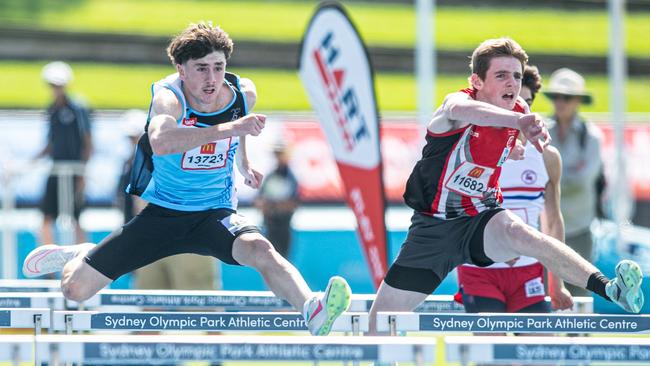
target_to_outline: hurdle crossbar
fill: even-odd
[[[0,292],[0,308],[47,308],[55,310],[61,310],[65,309],[65,300],[61,292],[29,292],[25,293],[15,292]]]
[[[100,292],[83,303],[84,307],[90,309],[109,306],[129,306],[168,309],[206,309],[223,308],[231,310],[246,310],[263,311],[292,310],[291,305],[286,301],[278,298],[271,291],[193,291],[171,290],[117,290],[107,289]],[[455,312],[464,312],[464,307],[460,304],[455,302],[452,295],[431,295],[413,311],[429,313],[440,312],[448,313]],[[376,295],[373,294],[359,295],[355,294],[352,299],[349,311],[355,312],[368,312]],[[593,300],[589,297],[575,297],[574,302],[576,311],[582,313],[590,313],[593,309]],[[68,307],[77,308],[80,304],[68,300]]]
[[[42,280],[22,279],[20,280],[0,279],[0,292],[60,292],[60,280]]]
[[[572,364],[593,362],[615,364],[650,364],[650,338],[627,338],[573,337],[546,337],[468,336],[450,336],[444,338],[447,362],[460,362],[463,366],[473,362],[496,364],[555,364],[559,362]]]
[[[142,364],[171,363],[187,361],[253,361],[276,360],[299,361],[372,361],[388,362],[415,361],[418,365],[435,360],[436,339],[403,337],[349,337],[333,336],[329,337],[253,336],[195,336],[133,335],[45,335],[33,337],[25,336],[20,337],[1,335],[0,342],[0,353],[3,358],[16,355],[10,352],[12,345],[20,345],[22,349],[35,341],[37,354],[40,359],[49,359],[50,345],[55,344],[59,345],[59,360],[65,362],[82,362],[86,364]],[[32,353],[20,352],[20,361],[29,361]]]
[[[633,333],[650,333],[650,315],[623,315],[571,314],[558,313],[550,314],[503,314],[499,313],[457,314],[398,313],[379,312],[377,318],[378,331],[383,332],[389,331],[393,334],[402,331],[448,332],[521,333],[607,333],[612,334]]]
[[[41,328],[50,328],[50,309],[40,308],[42,309],[8,308],[0,308],[0,328],[35,328],[39,333]]]
[[[52,319],[52,329],[57,330],[75,331],[98,330],[145,331],[164,331],[168,330],[183,331],[306,331],[307,327],[301,314],[293,312],[177,312],[109,312],[87,311],[54,311]],[[354,313],[343,313],[333,324],[332,331],[357,333],[368,331],[368,314]]]

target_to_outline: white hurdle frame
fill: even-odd
[[[66,301],[66,306],[70,308],[78,308],[93,309],[107,306],[144,307],[166,309],[207,309],[222,308],[230,310],[246,310],[263,311],[292,310],[289,303],[276,297],[271,291],[201,291],[167,290],[139,290],[131,289],[127,290],[105,289],[81,304],[70,300]],[[49,292],[60,293],[60,280],[32,280],[0,280],[0,292],[28,292],[32,293]],[[453,300],[453,295],[430,295],[425,300],[414,312],[432,313],[437,312],[443,313],[464,312],[464,307]],[[353,294],[349,311],[358,312],[368,312],[375,297],[375,294]],[[574,297],[575,313],[591,313],[593,309],[593,299],[589,297]],[[53,309],[58,310],[65,308],[56,302]],[[548,296],[545,301],[551,302]]]
[[[60,292],[61,289],[59,280],[50,280],[28,279],[23,279],[19,280],[13,279],[0,279],[0,292]]]
[[[377,316],[377,327],[379,332],[390,332],[393,336],[400,332],[412,331],[427,332],[463,332],[496,333],[575,333],[583,334],[592,333],[627,334],[650,333],[650,315],[584,314],[549,313],[540,314],[528,313],[493,313],[461,314],[453,313],[445,314],[431,313],[379,312]]]
[[[587,364],[591,362],[615,364],[650,364],[650,338],[564,337],[529,337],[485,336],[449,336],[444,338],[447,362],[459,362],[464,366],[472,362],[483,362],[493,364],[546,364],[560,362],[574,364]]]
[[[68,335],[16,336],[0,335],[0,356],[20,357],[19,361],[30,361],[31,354],[27,352],[25,346],[36,343],[35,349],[40,359],[48,358],[51,344],[59,345],[59,360],[65,362],[82,362],[86,364],[142,364],[160,361],[182,362],[187,361],[251,361],[256,360],[319,361],[369,361],[392,362],[410,361],[420,365],[435,361],[436,340],[422,337],[306,337],[284,336],[271,337],[259,336],[198,336],[130,335]],[[9,351],[18,344],[21,352],[17,354]],[[40,362],[34,364],[40,366]]]
[[[84,308],[92,309],[100,307],[111,306],[145,307],[167,309],[206,309],[223,308],[231,310],[273,310],[292,310],[291,304],[278,298],[271,291],[194,291],[172,290],[124,290],[104,289],[83,303]],[[453,295],[431,295],[413,312],[440,312],[444,313],[457,312],[464,313],[464,307],[454,301]],[[375,297],[375,294],[353,294],[349,311],[356,312],[368,312]],[[574,297],[575,312],[582,313],[589,313],[593,311],[593,299],[589,297]],[[75,308],[82,305],[72,301],[68,301],[68,307]],[[545,300],[550,303],[550,297]]]
[[[51,324],[50,309],[44,308],[39,309],[37,308],[28,309],[22,308],[0,308],[0,328],[33,328],[36,335],[41,333],[42,328],[49,328]]]
[[[141,311],[133,312],[66,311],[53,311],[51,330],[65,331],[69,334],[76,331],[170,331],[289,331],[307,331],[303,316],[296,312],[145,312]],[[356,335],[368,331],[368,314],[362,313],[345,313],[336,319],[332,327],[332,332],[350,332]]]
[[[65,309],[65,305],[66,301],[61,292],[0,292],[0,308],[48,308],[54,310],[60,310]]]

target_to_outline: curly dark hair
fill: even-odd
[[[191,59],[196,59],[201,58],[214,51],[222,51],[228,60],[233,50],[233,42],[227,33],[218,26],[213,26],[211,22],[201,22],[197,24],[191,24],[181,33],[172,39],[167,49],[168,56],[174,65],[181,65]]]

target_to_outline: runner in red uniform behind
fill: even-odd
[[[639,266],[631,261],[623,261],[616,266],[617,278],[609,280],[591,264],[560,241],[531,228],[516,215],[499,207],[503,198],[498,183],[501,167],[516,145],[519,132],[541,152],[551,140],[541,117],[530,113],[523,99],[518,99],[524,68],[528,59],[524,50],[512,39],[502,38],[484,41],[473,53],[471,63],[472,74],[470,78],[471,88],[448,95],[434,114],[429,126],[421,160],[417,162],[408,181],[404,197],[407,204],[415,210],[405,243],[380,287],[370,315],[371,333],[376,333],[376,314],[380,311],[411,311],[433,291],[453,268],[464,263],[487,266],[497,262],[507,262],[523,255],[536,258],[556,275],[566,281],[590,290],[632,312],[639,312],[643,304],[643,295],[640,289],[642,275]]]

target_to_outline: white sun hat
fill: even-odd
[[[550,77],[548,86],[543,89],[543,94],[552,99],[553,97],[558,95],[573,96],[577,96],[581,97],[584,104],[592,104],[592,94],[586,90],[585,79],[578,73],[568,68],[562,68],[553,72]]]
[[[56,61],[47,64],[43,67],[42,72],[42,76],[45,81],[50,84],[58,86],[64,86],[73,80],[73,73],[71,67],[67,63],[60,61]]]

